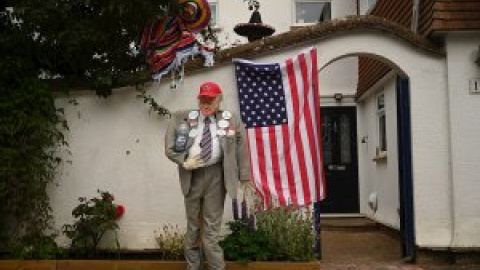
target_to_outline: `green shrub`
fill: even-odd
[[[225,259],[245,262],[252,261],[308,261],[314,259],[314,249],[313,251],[314,238],[312,214],[309,210],[305,210],[290,207],[286,208],[276,208],[264,211],[260,211],[255,214],[256,222],[256,227],[255,229],[248,225],[248,220],[239,220],[228,223],[231,232],[220,244],[224,251]]]
[[[75,220],[73,224],[67,224],[63,226],[63,231],[67,237],[71,239],[71,248],[78,251],[76,255],[85,256],[93,256],[97,254],[97,247],[104,234],[108,231],[114,230],[116,236],[116,231],[118,228],[116,221],[118,217],[117,206],[113,203],[114,197],[110,193],[97,190],[101,197],[95,197],[88,200],[84,197],[80,197],[79,200],[80,204],[72,210],[72,214],[76,220]],[[117,248],[119,248],[118,238],[117,241],[116,239]]]
[[[13,258],[32,259],[59,259],[65,257],[65,251],[58,246],[55,241],[56,235],[30,234],[28,234],[22,237],[21,237],[19,242],[13,245]]]
[[[162,230],[155,232],[155,239],[158,246],[160,250],[161,255],[161,259],[168,260],[184,260],[184,250],[186,238],[186,234],[185,231],[180,229],[178,225],[174,226],[169,224],[163,226]]]
[[[263,232],[268,240],[268,244],[267,249],[275,251],[269,259],[270,260],[301,261],[307,261],[314,258],[313,244],[314,244],[313,220],[311,211],[307,210],[297,209],[290,207],[285,208],[276,208],[256,213],[257,223],[257,230]]]
[[[225,237],[226,238],[219,242],[224,252],[224,255],[227,260],[237,261],[241,262],[269,260],[272,255],[268,244],[268,240],[265,233],[261,230],[252,230],[244,220],[230,221],[228,224],[230,230],[230,234]]]

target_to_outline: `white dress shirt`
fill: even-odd
[[[210,130],[212,137],[212,154],[210,159],[205,162],[204,166],[212,165],[220,161],[222,155],[221,150],[219,139],[217,135],[217,122],[214,116],[210,116]],[[198,131],[196,136],[194,142],[189,150],[189,156],[192,157],[196,156],[200,156],[201,150],[200,144],[202,137],[204,126],[205,125],[204,121],[205,117],[203,114],[199,113],[197,129]]]

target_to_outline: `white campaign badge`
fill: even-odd
[[[218,127],[222,129],[226,129],[229,125],[229,121],[223,119],[219,121],[218,122]]]
[[[199,114],[199,112],[195,110],[191,111],[190,111],[188,115],[188,117],[190,120],[194,120],[198,118]]]
[[[189,132],[189,137],[191,138],[195,138],[198,134],[198,129],[194,128],[195,129],[191,129]]]
[[[227,120],[231,119],[232,115],[232,113],[228,111],[224,111],[222,114],[222,118],[226,120]]]

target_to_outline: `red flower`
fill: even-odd
[[[102,198],[105,200],[109,201],[113,201],[114,200],[114,196],[111,194],[107,192],[106,192],[102,194]]]
[[[117,205],[116,208],[116,217],[117,219],[123,216],[125,212],[125,207],[122,205]]]

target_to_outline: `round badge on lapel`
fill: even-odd
[[[188,117],[190,120],[194,120],[198,118],[199,114],[199,112],[195,110],[191,111],[190,111],[188,115]]]
[[[229,111],[224,111],[222,114],[222,118],[226,120],[227,120],[231,119],[232,115],[233,114]]]
[[[223,129],[219,129],[217,132],[217,135],[220,136],[224,136],[228,133]]]
[[[195,138],[198,134],[198,129],[194,128],[195,129],[191,129],[189,132],[189,137],[191,138]]]
[[[218,127],[222,129],[226,129],[229,125],[229,121],[228,121],[224,119],[223,119],[219,121],[218,122]]]

